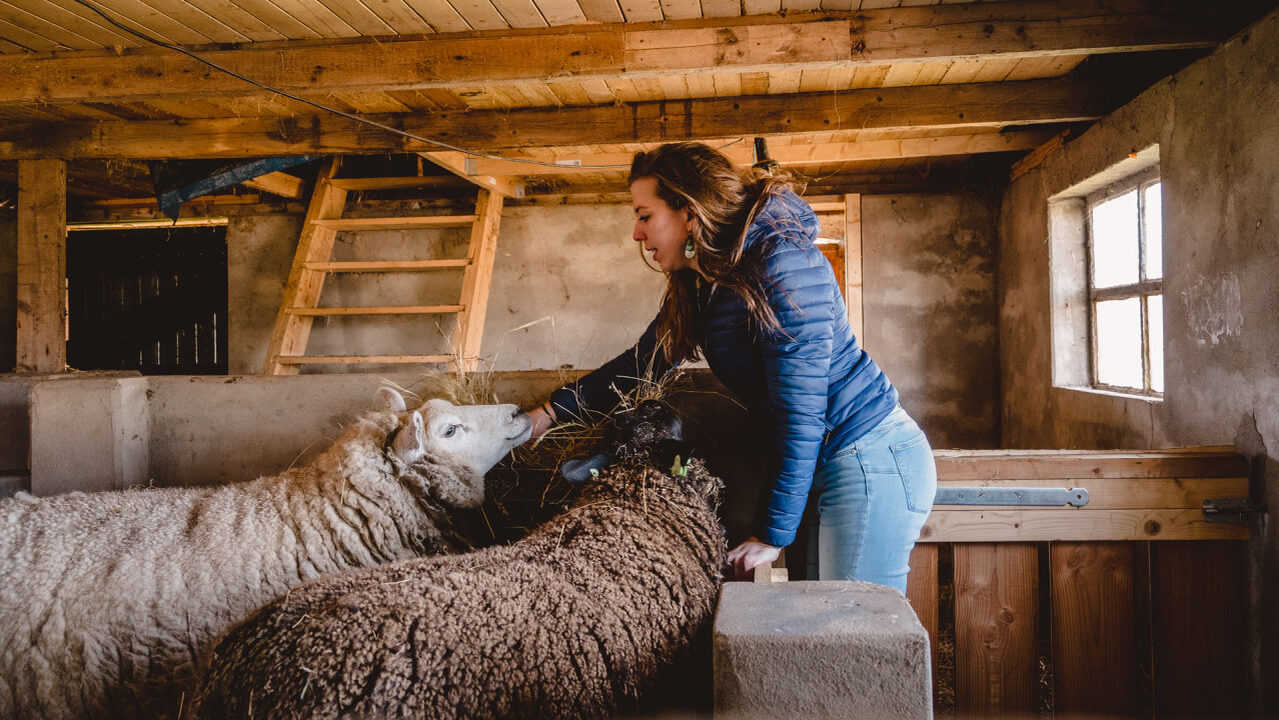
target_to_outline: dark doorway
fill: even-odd
[[[227,374],[227,257],[224,226],[203,227],[78,231],[69,234],[67,244],[68,316],[68,365],[79,370],[137,370],[145,374]]]

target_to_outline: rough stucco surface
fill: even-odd
[[[230,222],[226,233],[228,272],[228,372],[232,374],[253,374],[261,371],[276,315],[279,309],[302,219],[295,216],[238,217]],[[279,242],[278,238],[292,238],[292,242]]]
[[[900,391],[902,405],[918,420],[934,447],[957,448],[998,448],[999,393],[994,211],[989,200],[967,194],[863,196],[863,263],[866,330],[863,344]]]
[[[1269,507],[1279,507],[1279,286],[1279,101],[1279,12],[1275,12],[1230,40],[1211,55],[1158,84],[1072,142],[1042,166],[1013,184],[1004,197],[1000,227],[1000,302],[1003,391],[1003,439],[1008,447],[1145,447],[1234,444],[1257,461],[1257,497]],[[1166,391],[1163,403],[1051,388],[1046,205],[1048,197],[1102,171],[1125,155],[1159,143],[1163,199]],[[1268,518],[1259,525],[1254,553],[1253,627],[1262,638],[1254,653],[1252,686],[1264,689],[1266,710],[1279,711],[1279,624],[1257,620],[1279,616],[1279,541]]]

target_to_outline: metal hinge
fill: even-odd
[[[1240,524],[1246,521],[1245,515],[1250,515],[1258,512],[1263,508],[1246,498],[1215,498],[1204,500],[1202,508],[1205,522],[1212,523],[1225,523]]]
[[[937,490],[934,505],[982,505],[1005,506],[1069,506],[1081,507],[1089,503],[1089,494],[1086,488],[996,487],[944,487]]]

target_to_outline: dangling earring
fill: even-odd
[[[689,259],[695,258],[696,253],[693,238],[692,240],[691,234],[684,247],[684,256]]]

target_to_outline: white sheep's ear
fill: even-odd
[[[425,453],[425,431],[423,418],[419,412],[414,411],[406,422],[400,429],[392,445],[394,453],[403,461],[407,463],[412,463],[420,459]]]
[[[387,386],[382,386],[376,392],[374,396],[372,410],[380,412],[402,412],[406,410],[406,404],[404,398],[399,392],[392,388]]]

